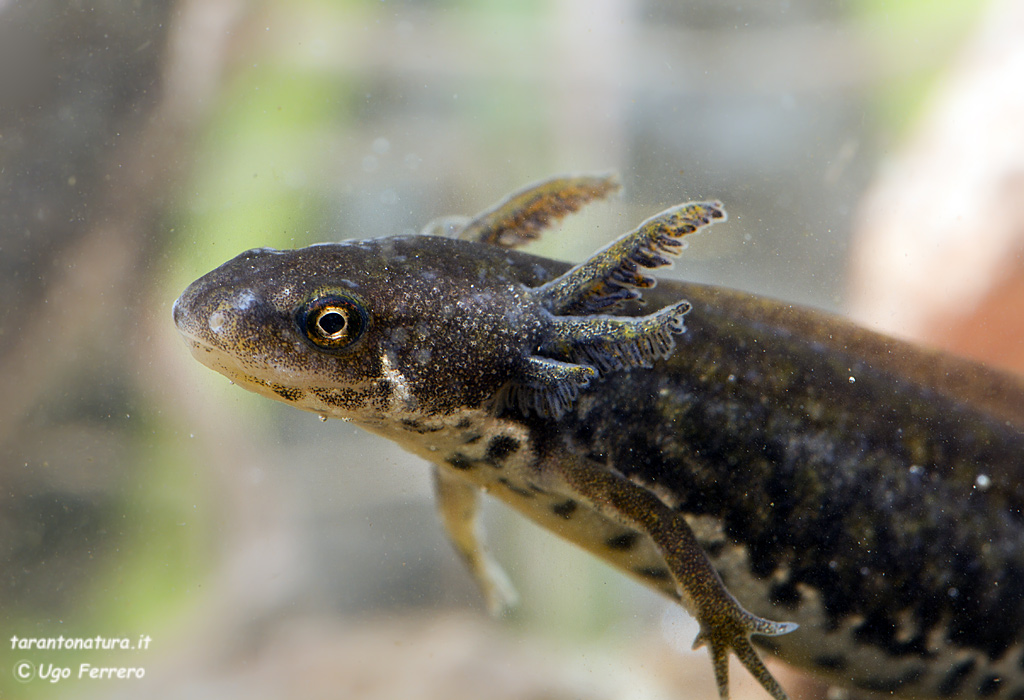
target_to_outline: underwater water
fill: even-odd
[[[528,249],[532,253],[576,262],[665,206],[702,197],[724,201],[730,221],[694,239],[668,275],[746,290],[838,312],[853,308],[860,320],[886,327],[887,314],[907,311],[894,329],[1020,370],[1024,362],[1013,308],[984,306],[990,279],[1015,300],[1018,276],[992,273],[1013,242],[971,246],[976,269],[956,291],[1004,332],[984,342],[968,311],[914,316],[918,296],[888,296],[882,318],[869,318],[871,294],[884,292],[859,255],[877,221],[894,222],[900,188],[892,165],[942,141],[932,115],[956,99],[958,70],[1005,4],[790,0],[774,3],[556,0],[519,3],[199,0],[77,3],[0,1],[0,557],[0,628],[10,640],[0,651],[0,695],[7,697],[480,697],[678,697],[716,697],[706,652],[687,652],[696,627],[679,609],[496,505],[484,513],[494,550],[520,591],[520,609],[510,620],[488,620],[478,593],[438,527],[427,465],[380,438],[246,393],[194,361],[171,323],[171,304],[189,282],[244,250],[415,232],[437,216],[474,214],[528,182],[557,173],[617,170],[623,194],[569,218]],[[733,672],[733,697],[763,692],[739,670]],[[999,205],[986,201],[989,221],[1001,222]],[[885,267],[893,282],[915,276]]]

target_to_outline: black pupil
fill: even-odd
[[[328,336],[332,336],[340,332],[345,329],[347,322],[345,315],[338,311],[325,311],[318,320],[318,324],[322,331]]]

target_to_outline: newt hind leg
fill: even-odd
[[[728,700],[728,656],[731,650],[751,674],[775,700],[787,700],[788,696],[775,678],[770,673],[751,643],[750,636],[754,634],[777,636],[793,631],[798,627],[795,623],[780,623],[757,617],[739,607],[740,615],[727,616],[709,626],[701,621],[701,630],[693,644],[694,650],[707,645],[711,657],[719,693],[721,700]]]
[[[443,468],[434,466],[434,484],[438,507],[447,534],[453,545],[468,567],[485,598],[489,613],[496,618],[506,615],[514,609],[518,599],[514,588],[504,571],[486,549],[478,519],[479,491],[476,487],[449,474]]]

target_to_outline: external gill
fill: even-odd
[[[719,201],[685,203],[672,207],[644,221],[637,229],[620,237],[582,263],[537,290],[544,304],[555,313],[583,314],[613,311],[629,300],[640,299],[640,290],[654,287],[655,280],[643,271],[671,265],[669,256],[678,256],[685,245],[681,239],[713,223],[726,220],[727,216]]]
[[[566,353],[576,362],[593,366],[602,373],[640,367],[650,367],[654,360],[668,358],[675,349],[674,335],[685,332],[684,317],[691,307],[688,301],[682,300],[655,313],[640,318],[603,316],[569,317],[554,317],[549,339],[539,348],[543,353]]]
[[[673,207],[653,217],[561,276],[531,291],[531,297],[551,315],[547,336],[520,369],[519,375],[499,397],[501,404],[557,419],[569,409],[582,389],[598,374],[653,366],[654,360],[668,358],[675,349],[674,336],[685,331],[683,320],[691,305],[684,299],[649,315],[638,317],[602,315],[619,307],[627,300],[639,300],[641,289],[653,287],[656,281],[643,271],[671,264],[668,255],[676,255],[683,249],[681,238],[727,217],[719,202],[685,204]]]
[[[536,183],[510,195],[493,207],[480,213],[455,232],[458,238],[514,248],[537,238],[544,229],[565,216],[576,211],[589,202],[607,197],[621,188],[618,179],[613,173],[590,175],[560,176]]]
[[[531,355],[525,358],[515,380],[508,382],[495,397],[496,409],[513,408],[524,414],[534,413],[546,417],[558,418],[568,411],[576,401],[581,390],[589,385],[598,374],[597,370],[588,365]]]
[[[538,238],[541,232],[565,216],[576,211],[589,202],[606,198],[619,190],[621,186],[615,174],[603,174],[558,176],[533,184],[513,193],[494,206],[470,218],[462,216],[442,217],[430,222],[422,231],[422,235],[436,235],[491,244],[507,248],[516,248]]]

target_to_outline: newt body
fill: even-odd
[[[246,388],[319,414],[349,419],[434,463],[440,510],[449,534],[496,611],[513,600],[511,587],[484,547],[474,519],[480,489],[686,606],[699,620],[723,698],[727,693],[726,656],[733,651],[774,697],[785,698],[748,640],[794,663],[863,689],[933,697],[1024,697],[1024,381],[868,332],[820,313],[715,287],[653,281],[644,274],[678,251],[678,239],[725,216],[716,202],[670,208],[577,267],[509,250],[559,216],[615,188],[607,178],[568,178],[531,187],[469,222],[445,222],[434,229],[463,237],[403,236],[315,246],[295,251],[250,250],[192,284],[175,305],[175,321],[198,359]]]

